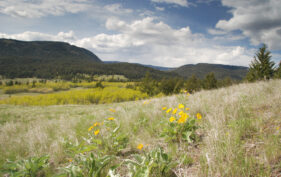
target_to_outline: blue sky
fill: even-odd
[[[93,52],[105,61],[120,61],[156,65],[160,66],[175,67],[186,64],[207,63],[213,63],[248,66],[256,52],[263,42],[267,44],[274,60],[277,64],[281,58],[281,4],[279,0],[161,0],[66,0],[62,1],[52,0],[1,0],[0,5],[0,38],[8,38],[28,41],[41,40],[64,41],[76,46],[83,47]]]

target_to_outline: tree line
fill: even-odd
[[[249,66],[248,72],[243,81],[234,80],[229,77],[227,77],[221,80],[217,80],[213,72],[209,73],[202,79],[198,78],[196,75],[192,75],[189,79],[185,80],[182,78],[176,77],[167,79],[163,79],[159,81],[152,78],[149,73],[142,79],[138,86],[142,92],[144,92],[151,96],[158,95],[156,94],[162,93],[166,95],[175,94],[180,93],[181,90],[185,90],[191,93],[198,91],[202,89],[212,89],[229,86],[235,84],[242,82],[252,82],[260,80],[268,80],[274,78],[281,78],[281,60],[276,68],[274,63],[271,59],[271,52],[268,50],[266,45],[264,44],[257,52],[253,60]]]
[[[229,86],[235,83],[238,83],[239,81],[231,79],[230,77],[226,77],[226,78],[220,80],[216,79],[216,78],[213,72],[206,74],[205,78],[201,79],[196,76],[197,75],[192,75],[189,79],[185,80],[182,78],[178,77],[159,80],[153,79],[150,75],[150,73],[146,73],[146,75],[137,86],[141,91],[147,93],[149,96],[153,96],[162,93],[166,95],[176,94],[182,92],[180,91],[185,90],[191,93],[198,91],[202,89],[212,89]]]

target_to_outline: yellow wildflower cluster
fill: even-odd
[[[95,123],[91,126],[88,128],[89,133],[91,131],[96,127],[103,125],[103,122],[97,122]],[[98,135],[100,133],[100,129],[97,128],[93,131],[94,135]],[[112,121],[116,119],[114,117],[110,117],[106,119],[109,121]]]
[[[174,108],[171,108],[167,109],[167,107],[163,107],[162,110],[166,111],[166,113],[168,113],[172,111],[172,114],[176,116],[169,117],[171,118],[169,120],[172,124],[172,122],[176,121],[176,117],[178,114],[179,118],[177,121],[177,123],[181,124],[182,123],[186,122],[186,121],[189,116],[185,111],[184,113],[184,108],[186,107],[182,104],[179,104],[178,107],[173,109]]]
[[[180,117],[177,122],[180,124],[183,123],[185,123],[187,119],[189,116],[187,113],[183,112],[182,112],[180,116]]]
[[[171,113],[170,112],[174,115],[176,115],[169,118],[169,122],[173,123],[173,122],[177,121],[178,124],[182,124],[186,122],[189,117],[189,114],[186,112],[184,111],[188,111],[191,109],[187,107],[186,108],[183,104],[179,104],[178,107],[174,108],[161,107],[163,108],[161,109],[167,113]],[[198,114],[197,112],[196,117],[198,120],[202,119],[202,116],[199,112]],[[178,117],[178,119],[175,118]]]
[[[101,123],[97,122],[95,123],[87,129],[89,130],[87,131],[91,131],[93,128],[101,125]]]

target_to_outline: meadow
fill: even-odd
[[[271,80],[261,82],[240,84],[229,87],[212,90],[204,90],[191,94],[186,93],[158,98],[118,103],[93,104],[84,101],[80,103],[76,102],[68,102],[64,105],[40,104],[36,107],[31,104],[18,104],[12,101],[13,97],[1,100],[0,111],[0,154],[1,174],[40,176],[131,176],[139,177],[144,176],[277,176],[281,174],[281,91],[281,80]],[[75,89],[63,92],[72,95],[80,94]],[[37,103],[45,98],[38,98]],[[57,92],[50,94],[55,97]],[[91,92],[85,88],[84,92]],[[142,99],[147,97],[136,97]],[[34,98],[41,95],[35,95]]]
[[[4,85],[0,88],[2,93],[0,95],[0,104],[27,105],[33,105],[42,106],[51,105],[74,104],[97,104],[118,102],[127,101],[132,101],[141,99],[148,98],[148,95],[138,90],[134,89],[126,88],[128,84],[133,86],[134,82],[82,82],[76,83],[64,81],[53,81],[37,82],[32,81],[31,84],[27,83],[22,83],[15,85]]]

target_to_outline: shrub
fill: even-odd
[[[44,169],[48,167],[49,165],[48,161],[49,157],[47,154],[46,156],[36,157],[32,157],[28,159],[24,160],[12,161],[8,161],[4,168],[7,173],[12,176],[28,176],[33,177],[40,176],[44,176]]]

